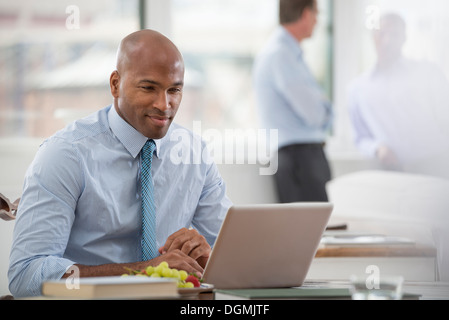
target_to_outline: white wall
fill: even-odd
[[[337,153],[345,151],[351,152],[355,158],[358,154],[353,144],[352,137],[352,131],[347,109],[347,90],[348,84],[360,74],[359,48],[360,44],[357,40],[361,38],[359,35],[362,31],[359,25],[363,25],[362,21],[365,17],[361,16],[363,1],[357,0],[334,1],[334,30],[333,85],[334,91],[333,104],[336,116],[334,131],[334,136],[330,142],[330,153]]]

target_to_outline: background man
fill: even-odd
[[[374,31],[373,36],[377,56],[377,60],[373,68],[353,81],[350,88],[349,101],[349,110],[355,136],[356,147],[366,156],[378,159],[383,168],[387,169],[439,176],[449,178],[447,166],[449,159],[449,108],[447,108],[449,99],[449,84],[442,71],[435,65],[429,62],[412,60],[404,56],[403,49],[407,39],[405,22],[398,14],[390,13],[382,16],[380,20],[379,29]]]
[[[325,184],[331,177],[330,167],[323,149],[324,143],[333,118],[331,106],[304,61],[303,54],[300,44],[304,39],[311,37],[317,21],[318,10],[316,0],[280,0],[279,7],[280,25],[256,59],[254,70],[254,85],[257,103],[263,127],[268,129],[278,129],[279,142],[278,159],[278,170],[275,177],[280,202],[313,201],[328,201]]]

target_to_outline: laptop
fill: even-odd
[[[331,203],[290,203],[288,204],[270,204],[234,206],[230,208],[225,218],[206,266],[203,275],[204,282],[212,285],[218,289],[291,287],[302,286],[330,217],[333,207]]]

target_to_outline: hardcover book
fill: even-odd
[[[15,202],[10,202],[10,201],[7,197],[0,193],[0,218],[6,221],[13,220],[14,220],[16,216],[16,212],[19,204],[20,198],[14,201]]]

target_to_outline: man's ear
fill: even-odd
[[[300,18],[302,20],[308,19],[313,12],[313,8],[309,7],[305,7]]]
[[[111,93],[114,98],[118,98],[119,94],[120,75],[119,74],[117,70],[116,70],[114,71],[113,71],[110,77],[110,87]]]

